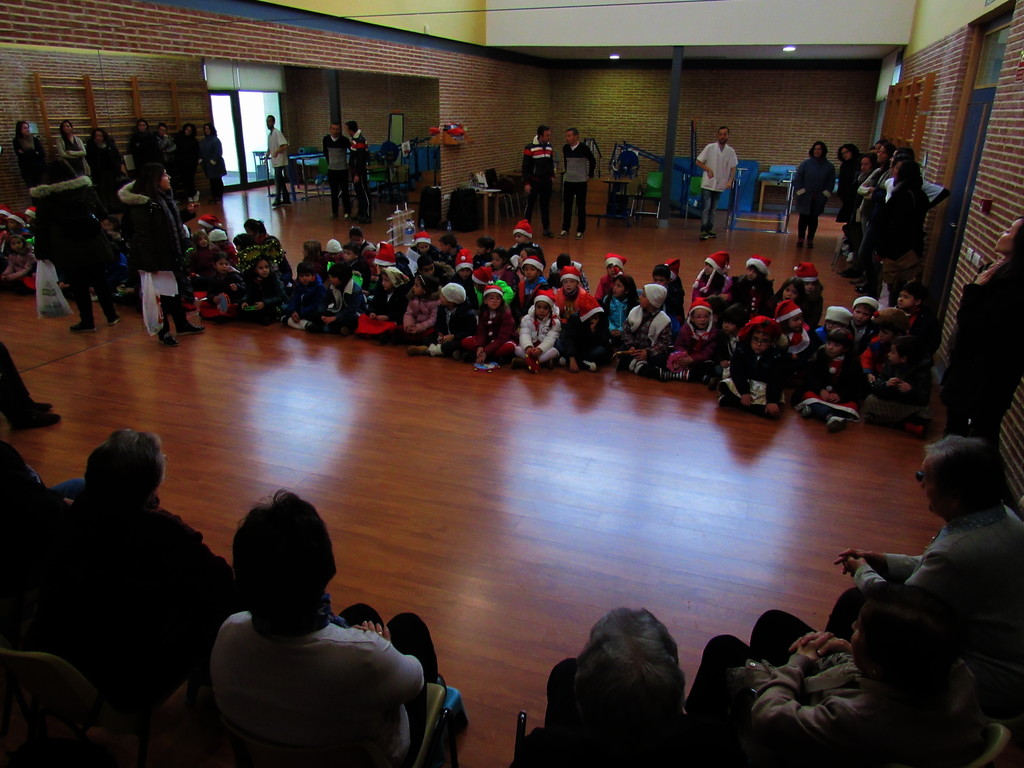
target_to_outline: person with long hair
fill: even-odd
[[[79,176],[90,176],[90,168],[86,159],[86,147],[80,138],[76,136],[72,121],[65,120],[60,123],[60,134],[56,142],[58,157],[66,162],[75,172]]]
[[[136,179],[144,166],[149,163],[160,163],[162,159],[162,154],[156,134],[150,131],[148,122],[141,117],[136,124],[136,129],[131,135],[129,141],[129,152],[132,156]]]
[[[174,137],[174,141],[176,148],[176,187],[188,201],[194,202],[197,193],[195,179],[196,172],[200,157],[200,145],[196,135],[196,126],[189,122],[183,125],[181,129]]]
[[[217,136],[217,131],[213,124],[206,122],[203,126],[204,137],[199,144],[199,152],[203,170],[209,182],[211,193],[210,203],[220,203],[222,199],[224,186],[223,179],[227,172],[223,157],[223,149],[221,140]]]
[[[1024,215],[1015,219],[995,244],[996,259],[964,288],[958,310],[956,331],[950,354],[950,361],[942,381],[941,398],[947,409],[946,433],[984,437],[995,443],[999,442],[1001,420],[1012,403],[1014,394],[1024,373],[1024,347],[1016,340],[1015,329],[1019,317],[1018,300],[1024,290]]]
[[[819,217],[823,212],[828,199],[833,190],[835,182],[835,168],[827,158],[828,150],[827,145],[821,141],[816,141],[809,150],[808,157],[798,167],[792,183],[796,196],[796,210],[799,215],[797,247],[803,247],[806,241],[807,248],[813,248]]]
[[[21,175],[27,187],[34,187],[42,181],[44,176],[46,159],[45,151],[38,137],[33,135],[28,121],[17,121],[13,139],[13,146]]]
[[[902,160],[895,164],[893,177],[894,181],[892,195],[883,205],[873,226],[877,227],[877,237],[876,250],[882,264],[882,282],[889,287],[890,305],[895,305],[896,298],[904,284],[921,276],[924,248],[924,218],[930,206],[922,187],[923,181],[920,166],[912,160]]]
[[[123,160],[121,154],[114,141],[103,128],[94,128],[89,139],[86,143],[87,162],[91,170],[91,178],[101,201],[109,212],[119,212],[121,207],[117,195],[119,183],[125,176]]]
[[[78,175],[66,161],[58,160],[47,167],[47,183],[31,188],[30,195],[36,201],[35,248],[37,259],[50,261],[60,270],[71,287],[80,317],[79,322],[69,328],[74,332],[90,332],[96,330],[90,286],[94,291],[109,326],[119,322],[106,276],[106,268],[115,258],[100,223],[107,215],[88,176]]]
[[[133,269],[152,273],[159,280],[160,300],[164,316],[163,328],[158,332],[159,342],[171,348],[178,345],[176,337],[171,333],[169,321],[173,318],[177,335],[189,335],[203,332],[206,328],[191,323],[186,316],[182,301],[182,284],[186,279],[186,242],[184,225],[171,193],[171,178],[160,163],[149,163],[141,168],[135,181],[122,187],[119,196],[126,209],[122,230],[130,244],[129,262]],[[189,209],[194,211],[194,204],[189,204]]]
[[[857,146],[851,143],[841,145],[838,151],[838,158],[840,165],[837,190],[842,206],[836,218],[836,222],[845,223],[850,222],[856,209],[860,202],[857,192],[858,185],[857,178],[860,171],[860,151]]]

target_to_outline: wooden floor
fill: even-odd
[[[610,371],[572,376],[563,370],[534,376],[504,368],[486,375],[442,359],[408,358],[402,348],[239,324],[215,327],[168,350],[144,334],[140,317],[128,311],[120,326],[72,336],[67,321],[36,321],[32,299],[0,294],[0,339],[8,344],[35,398],[54,402],[65,420],[56,427],[26,432],[1,431],[50,484],[82,473],[87,454],[114,429],[127,426],[161,433],[170,464],[161,497],[166,507],[203,532],[213,550],[228,557],[234,527],[256,500],[284,486],[315,502],[332,533],[340,573],[330,586],[336,605],[365,600],[386,616],[409,609],[421,614],[433,631],[443,676],[463,692],[471,725],[460,741],[460,757],[467,768],[506,766],[511,758],[516,712],[525,707],[534,724],[543,717],[545,677],[554,663],[581,650],[592,622],[617,605],[646,606],[667,624],[680,644],[682,666],[691,680],[705,642],[719,632],[746,636],[759,613],[780,607],[822,626],[834,598],[851,583],[830,562],[847,545],[915,554],[938,528],[912,475],[921,462],[922,442],[903,433],[857,424],[834,436],[790,411],[776,424],[717,408],[714,395],[699,385],[654,382]],[[583,241],[542,240],[550,262],[562,247],[582,263],[595,285],[607,251],[628,256],[627,272],[646,279],[653,264],[679,256],[685,286],[712,250],[730,249],[735,270],[753,252],[769,256],[777,283],[790,274],[795,261],[812,255],[824,278],[826,304],[851,302],[853,293],[829,268],[838,225],[824,222],[814,252],[795,250],[795,236],[724,231],[716,241],[699,243],[694,221],[659,229],[648,219],[640,226],[592,221]],[[230,754],[207,690],[194,711],[183,707],[180,694],[162,709],[155,722],[150,766],[230,766]],[[347,239],[347,221],[329,221],[326,198],[272,211],[262,191],[231,194],[210,212],[223,213],[233,236],[247,216],[262,217],[296,260],[305,239]],[[122,736],[111,740],[123,765],[130,765],[135,740]],[[509,244],[512,221],[491,227],[498,244]],[[380,240],[386,228],[379,215],[367,234]],[[20,726],[0,747],[12,749],[23,735]],[[1016,751],[998,764],[1024,765]],[[481,232],[460,236],[469,246]]]

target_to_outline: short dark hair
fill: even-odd
[[[364,234],[362,230],[359,226],[352,226],[349,231],[348,235],[350,240],[357,237],[364,237]]]
[[[556,258],[556,264],[560,269],[572,265],[572,259],[570,254],[566,253],[560,253]]]
[[[733,303],[725,309],[720,318],[722,322],[730,322],[742,328],[749,321],[750,315],[748,310],[741,304],[737,303]]]
[[[510,258],[508,250],[501,247],[497,247],[490,250],[492,255],[497,255],[501,260],[503,264],[510,264]]]
[[[842,344],[847,350],[853,345],[853,335],[851,331],[845,327],[835,328],[828,332],[826,338],[828,342]]]
[[[418,257],[416,262],[418,270],[421,270],[425,267],[431,266],[434,262],[433,258],[428,254],[423,254]]]
[[[235,534],[232,551],[235,574],[243,604],[252,614],[254,627],[262,634],[289,635],[305,634],[316,629],[327,583],[337,573],[329,534],[315,507],[295,494],[282,489],[250,511]]]
[[[719,125],[718,131],[724,130],[729,131],[729,127],[724,125],[720,126]]]
[[[335,262],[327,271],[328,276],[339,280],[343,286],[347,286],[353,275],[353,270],[349,264],[341,262]]]
[[[919,588],[898,583],[882,582],[862,608],[858,620],[864,643],[864,650],[869,660],[880,668],[884,681],[919,696],[939,694],[947,688],[951,669],[961,651],[961,634],[953,610],[938,598]]]
[[[923,359],[924,353],[924,347],[920,338],[908,335],[904,335],[896,338],[891,342],[891,347],[902,357],[907,358],[908,362],[914,363]],[[894,330],[890,324],[887,329]]]
[[[353,131],[358,131],[358,122],[354,120],[350,120],[345,122],[345,126],[349,129]]]
[[[604,615],[592,628],[588,643],[578,657],[575,687],[578,708],[583,721],[590,731],[600,734],[614,747],[657,740],[674,723],[682,712],[686,677],[679,666],[677,645],[666,627],[648,609],[635,610],[619,607]]]
[[[550,130],[550,126],[542,124],[540,124],[537,129],[537,133],[538,137],[546,131]]]
[[[956,498],[962,507],[970,511],[980,511],[1004,502],[1010,498],[1002,458],[997,446],[984,438],[949,435],[925,448],[926,459],[931,462],[931,476],[939,493],[950,498]]]
[[[670,280],[671,278],[671,270],[666,264],[657,264],[652,270],[652,277],[663,277]]]
[[[458,242],[456,236],[453,234],[447,232],[439,238],[439,243],[445,245],[449,247],[458,247]]]
[[[168,126],[165,122],[162,122],[158,123],[158,128],[162,127],[164,128],[168,128]]]
[[[439,283],[438,279],[431,275],[418,273],[414,279],[420,281],[427,296],[431,296],[437,293],[439,287]]]
[[[307,261],[303,261],[298,264],[296,268],[296,274],[301,276],[308,274],[315,275],[317,271],[315,265]]]
[[[346,242],[342,247],[342,251],[348,251],[357,254],[361,253],[361,247],[357,244],[353,242]]]
[[[577,136],[579,136],[579,131],[576,127],[571,127],[566,129],[566,133],[571,133]]]
[[[916,300],[924,301],[927,300],[929,293],[928,288],[921,282],[917,280],[912,280],[904,284],[899,291],[906,292]]]
[[[493,237],[487,236],[485,235],[477,238],[476,245],[489,251],[495,249],[495,241]]]
[[[161,448],[161,440],[157,434],[129,429],[122,429],[114,432],[89,455],[85,475],[86,493],[90,499],[98,500],[110,507],[130,512],[139,511],[147,507],[164,477],[165,460]]]

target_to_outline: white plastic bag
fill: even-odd
[[[51,261],[47,260],[39,260],[37,264],[36,277],[36,293],[38,317],[43,318],[61,318],[72,314],[70,307],[60,288],[56,270]]]
[[[145,329],[150,336],[155,335],[163,329],[163,319],[158,291],[154,283],[152,272],[140,271],[143,315]]]

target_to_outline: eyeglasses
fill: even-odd
[[[918,483],[923,482],[925,475],[925,474],[923,470],[919,470],[917,471],[916,471],[914,475]]]

